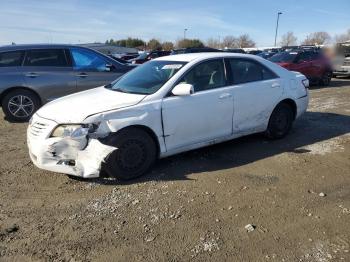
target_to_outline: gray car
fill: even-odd
[[[62,96],[108,84],[133,68],[133,65],[123,64],[94,50],[83,47],[71,45],[51,45],[16,45],[0,47],[0,100],[2,108],[8,120],[13,121],[27,121],[39,107],[48,102]]]

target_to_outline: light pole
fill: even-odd
[[[275,38],[274,45],[276,48],[277,34],[278,32],[279,18],[282,13],[283,12],[278,12],[277,19],[276,27]]]
[[[188,30],[189,29],[184,29],[184,41],[186,38],[186,33]]]

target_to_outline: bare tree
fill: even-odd
[[[214,38],[209,38],[206,43],[207,46],[213,48],[221,48],[221,43],[219,42],[220,41]]]
[[[162,49],[166,51],[170,51],[174,49],[174,44],[171,42],[163,42],[162,45]]]
[[[188,38],[184,39],[177,40],[176,45],[177,48],[197,48],[204,47],[204,45],[202,41],[198,39],[186,39]]]
[[[294,34],[294,33],[290,31],[288,32],[282,36],[282,38],[281,43],[280,41],[281,46],[289,46],[296,45],[297,43],[297,38]]]
[[[248,34],[242,34],[244,35],[240,35],[237,39],[237,47],[241,48],[245,48],[254,47],[256,46],[256,43],[252,40]]]
[[[238,44],[239,46],[238,39],[236,37],[232,36],[225,36],[222,43],[222,47],[225,48],[235,48],[239,47]]]
[[[161,44],[158,40],[153,38],[154,39],[149,40],[147,44],[148,49],[151,50],[160,50],[162,49],[162,45]]]
[[[335,39],[337,43],[341,43],[343,42],[350,41],[350,29],[348,29],[346,33],[338,35],[335,36]]]
[[[322,32],[318,32],[310,33],[302,43],[302,44],[309,45],[313,45],[315,44],[320,45],[325,44],[330,42],[331,38],[331,36],[326,32],[320,31]]]

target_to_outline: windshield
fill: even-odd
[[[159,89],[186,64],[185,62],[171,61],[150,61],[134,69],[120,78],[116,82],[112,84],[110,88],[114,90],[127,93],[142,94],[147,94],[147,95],[155,93]]]
[[[289,63],[293,62],[298,54],[297,52],[284,52],[276,54],[269,59],[271,61],[277,63],[285,63],[283,62]]]

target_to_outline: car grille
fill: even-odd
[[[48,128],[48,125],[44,123],[37,122],[33,124],[32,124],[30,128],[30,133],[31,135],[36,137],[40,136],[44,134],[46,129]]]
[[[28,133],[32,139],[42,138],[46,138],[52,130],[56,124],[55,122],[37,117],[35,117],[29,127]]]

